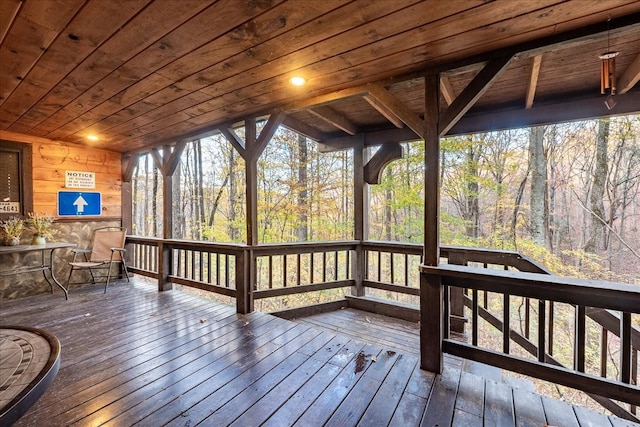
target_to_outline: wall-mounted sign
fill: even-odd
[[[94,172],[70,171],[65,171],[65,188],[95,188],[96,181]]]
[[[101,193],[97,192],[66,192],[60,191],[58,194],[58,216],[94,216],[101,215],[102,208],[101,203]]]
[[[9,214],[13,213],[18,214],[22,211],[21,210],[20,202],[0,201],[0,213],[4,213]]]

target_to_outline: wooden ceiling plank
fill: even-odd
[[[0,46],[14,21],[20,9],[23,4],[23,0],[7,0],[4,2],[0,3]]]
[[[261,64],[259,51],[268,52],[269,57],[277,54],[281,51],[291,54],[295,52],[295,44],[291,42],[299,40],[299,43],[310,43],[316,39],[321,40],[327,31],[334,26],[327,27],[326,22],[338,19],[353,21],[354,24],[361,21],[360,14],[366,14],[373,17],[380,15],[385,10],[389,10],[388,6],[380,3],[365,2],[354,5],[350,4],[341,9],[339,13],[332,14],[333,19],[319,19],[299,28],[295,28],[282,37],[269,40],[264,45],[254,46],[251,50],[251,56],[247,56],[246,52],[241,52],[236,55],[237,60],[229,59],[221,63],[219,67],[209,67],[208,73],[217,77],[228,74],[228,69],[237,65],[245,68],[238,68],[237,73],[241,72],[256,64]],[[192,90],[206,87],[210,82],[211,78],[199,73],[187,79],[183,79],[178,83],[179,87],[187,87]],[[239,46],[238,41],[232,38],[236,36],[230,35],[214,42],[221,46],[216,47],[208,46],[209,52],[213,49],[216,53],[227,46]],[[318,2],[326,7],[334,7],[342,2]],[[165,72],[173,67],[172,64],[159,71],[167,75],[172,75]],[[346,13],[345,7],[359,12],[355,15]],[[400,8],[405,2],[394,2],[394,8]],[[177,69],[189,68],[180,60],[176,62],[183,65]],[[291,59],[284,62],[290,67]],[[306,15],[299,19],[311,19]],[[210,61],[210,53],[205,60]],[[413,2],[417,0],[407,0]],[[287,18],[288,23],[291,18]]]
[[[439,124],[439,131],[440,135],[446,134],[451,127],[470,109],[477,100],[490,86],[493,81],[504,71],[511,61],[514,56],[510,56],[490,61],[486,65],[440,117]]]
[[[348,49],[350,45],[363,40],[370,40],[372,32],[374,29],[376,34],[381,32],[380,28],[376,28],[376,24],[368,23],[365,28],[360,28],[354,29],[351,36],[340,35],[342,43],[351,43],[342,49]],[[263,64],[260,68],[270,73],[274,72],[273,68],[276,66],[276,62],[282,67],[282,72],[286,72],[291,66],[292,61],[298,62],[297,58],[303,53],[299,51],[294,53],[292,57],[283,57],[276,61],[271,59],[267,64]],[[234,62],[229,60],[219,69],[212,68],[205,70],[208,74],[198,73],[199,75],[192,77],[204,80],[210,79],[209,75],[215,77],[225,73],[224,69]],[[384,8],[384,4],[379,2],[365,2],[358,5],[360,9],[354,18],[357,22],[361,22],[360,14],[366,11],[371,15],[372,13],[367,10],[375,7],[382,11]],[[228,93],[235,89],[233,87],[227,88],[220,83],[226,83],[219,81],[209,87],[218,94],[223,90]],[[274,40],[273,44],[259,46],[264,48],[266,52],[271,52],[275,49],[278,49],[278,45],[284,45],[278,40]],[[311,59],[317,56],[316,47],[312,46],[303,49]],[[238,56],[238,66],[244,66],[237,71],[246,71],[247,58],[243,56]],[[401,32],[406,30],[406,26],[398,20],[394,20],[394,31]],[[416,10],[403,11],[406,15],[401,16],[406,20],[410,17],[415,20]],[[476,4],[482,3],[479,1],[472,3],[467,3],[459,7],[469,8]],[[341,14],[337,14],[334,20],[339,19],[343,20],[350,15]],[[191,82],[189,88],[202,87],[202,83],[193,87]],[[321,21],[326,28],[325,23],[329,21],[328,17]],[[353,35],[356,31],[359,37],[354,41]],[[253,77],[249,74],[245,75],[248,81]],[[363,53],[368,59],[370,56],[370,52]],[[400,7],[395,4],[402,5],[402,3],[394,2],[394,7]],[[291,88],[286,88],[287,93],[291,91]],[[441,8],[444,14],[446,8]],[[256,52],[257,47],[251,50]],[[291,36],[287,33],[287,39]],[[377,38],[383,38],[382,34]],[[184,84],[184,80],[178,84]],[[287,80],[281,77],[278,79]],[[306,32],[308,38],[310,34]],[[436,14],[433,19],[438,17]],[[229,82],[234,80],[227,79]],[[321,29],[324,27],[318,27]],[[320,33],[322,36],[324,33]],[[284,43],[286,46],[288,43]]]
[[[440,75],[440,89],[441,93],[444,98],[447,105],[451,105],[454,100],[455,100],[456,96],[448,76]]]
[[[221,0],[214,4],[200,2],[195,4],[208,5],[207,9],[197,14],[188,21],[190,25],[180,26],[166,34],[126,62],[106,77],[57,112],[39,126],[49,132],[73,120],[79,116],[119,93],[127,87],[152,74],[156,70],[172,62],[177,57],[181,57],[206,42],[223,34],[237,25],[262,13],[267,7],[266,3],[243,2],[239,3],[229,0]],[[174,2],[175,7],[184,8],[183,2]],[[153,89],[153,93],[166,86],[158,86]]]
[[[320,118],[328,123],[345,132],[351,135],[355,135],[357,132],[357,126],[344,117],[343,115],[337,112],[329,106],[321,106],[309,109],[309,112]]]
[[[264,89],[266,94],[268,91],[270,97],[274,93],[286,92],[285,79],[279,78],[274,78],[272,83],[262,81],[256,84],[264,88],[268,88],[270,89]],[[339,81],[336,77],[341,67],[336,67],[335,62],[330,60],[328,61],[323,61],[323,65],[326,69],[335,71],[333,75],[326,80]],[[245,98],[243,90],[232,92],[229,97],[225,97],[225,95],[219,96],[215,102],[228,104],[230,98]],[[370,59],[370,51],[371,47],[367,46],[367,48],[361,48],[363,61]],[[530,2],[526,2],[519,5],[515,5],[513,9],[510,9],[512,14],[520,10]],[[469,25],[478,26],[477,17],[474,15],[468,19]],[[210,86],[219,92],[226,89],[221,84],[222,82],[218,82],[215,86]],[[251,99],[247,98],[247,104],[256,104],[257,98]],[[404,42],[406,43],[410,42],[415,44],[415,40],[412,39],[411,36],[404,36],[408,38]],[[340,76],[342,81],[350,81],[349,75]],[[324,78],[319,86],[327,87],[326,82]],[[384,62],[390,62],[384,57],[377,61]],[[270,62],[268,67],[273,67],[275,62]],[[319,70],[313,70],[308,72],[311,74]],[[394,43],[401,42],[398,40],[393,40]],[[266,105],[278,105],[274,103]],[[272,84],[278,85],[275,88]],[[456,26],[460,24],[456,21]]]
[[[382,109],[388,111],[389,115],[394,116],[401,121],[401,124],[405,124],[417,134],[423,137],[424,133],[424,122],[419,116],[409,109],[382,86],[378,84],[368,84],[369,91],[369,95],[363,97],[370,103],[372,102],[381,106]],[[393,123],[395,126],[399,128],[404,126]]]
[[[32,108],[48,112],[46,118],[55,113],[88,89],[99,82],[107,74],[115,70],[140,51],[166,34],[167,29],[184,22],[204,7],[205,3],[197,0],[187,0],[183,2],[152,3],[137,14],[120,30],[89,55],[83,58],[74,58],[69,63],[78,62],[77,66],[67,75],[62,74],[60,69],[56,67],[57,75],[64,76],[58,85]],[[38,116],[32,117],[28,113],[21,119],[33,129],[45,119]],[[87,108],[82,101],[78,101],[74,104],[78,109]],[[129,85],[138,76],[130,76],[124,81]],[[149,70],[141,70],[143,76]],[[162,25],[157,24],[162,21]]]
[[[107,39],[134,14],[150,0],[115,0],[108,2],[92,1],[83,6],[49,47],[44,52],[37,65],[33,67],[7,101],[5,108],[11,108],[19,117],[24,114],[58,84],[60,80],[70,72],[88,55]]]
[[[618,94],[623,94],[627,92],[633,88],[640,79],[640,54],[638,54],[630,65],[626,69],[623,73],[618,80]]]
[[[537,55],[532,58],[532,62],[531,71],[527,87],[525,107],[526,109],[530,109],[533,104],[539,76],[542,59],[542,55]]]
[[[27,2],[16,11],[17,15],[8,22],[11,26],[11,31],[2,37],[0,44],[0,78],[3,82],[0,86],[0,106],[5,102],[26,77],[60,32],[81,6],[84,0],[72,0],[68,1],[54,0],[43,0],[38,2]],[[12,13],[5,13],[3,9],[1,15],[3,20],[10,17]],[[4,3],[2,7],[9,6],[12,3]]]

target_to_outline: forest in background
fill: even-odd
[[[637,283],[640,279],[639,193],[640,163],[640,116],[624,116],[605,119],[446,138],[441,139],[441,244],[516,250],[536,260],[558,274]],[[318,143],[281,128],[267,146],[258,163],[258,217],[259,243],[265,243],[351,239],[353,234],[353,158],[351,150],[323,153]],[[224,138],[219,135],[188,143],[179,166],[173,177],[174,238],[245,243],[244,186],[244,162]],[[370,186],[369,239],[408,242],[423,242],[424,141],[403,144],[404,158],[393,162],[384,171],[381,184]],[[150,156],[142,156],[133,177],[134,234],[159,237],[162,232],[162,178]]]

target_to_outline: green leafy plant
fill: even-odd
[[[52,239],[56,233],[56,231],[51,229],[53,221],[53,217],[35,212],[28,212],[28,223],[30,227],[34,232],[34,236],[43,237],[46,239]]]

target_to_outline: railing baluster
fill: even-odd
[[[404,270],[405,282],[405,286],[409,286],[409,255],[405,253],[404,256]]]
[[[451,327],[450,322],[450,311],[449,304],[444,303],[443,308],[443,339],[450,339],[450,331]],[[445,285],[441,288],[443,288],[443,300],[448,302],[451,288]]]
[[[600,355],[600,376],[606,379],[607,373],[607,368],[608,346],[608,330],[601,326],[601,337],[600,350],[601,348]]]
[[[199,265],[200,269],[199,276],[201,282],[203,281],[204,275],[203,277],[204,271],[204,265],[203,252],[201,251],[199,251]]]
[[[549,355],[553,356],[553,346],[554,342],[553,338],[554,334],[554,301],[549,301],[549,310],[548,333],[548,350]]]
[[[283,268],[283,287],[287,287],[287,254],[283,255],[283,264],[282,262]]]
[[[621,381],[628,384],[631,382],[631,313],[627,312],[621,312],[620,329],[620,351],[621,355],[620,359],[621,367]]]
[[[322,254],[322,281],[325,282],[326,282],[327,272],[327,252],[323,251]]]
[[[382,268],[382,251],[378,251],[377,264],[377,279],[378,281],[382,281],[382,274],[381,276]]]
[[[301,283],[301,254],[297,253],[299,254],[296,254],[296,285],[300,285]]]
[[[530,337],[530,302],[529,297],[525,298],[525,336],[528,340]]]
[[[229,254],[225,254],[225,287],[229,288],[230,286],[230,277],[229,273],[230,271],[229,258]]]
[[[502,330],[503,334],[503,352],[508,355],[510,351],[510,301],[509,294],[503,294],[503,326]]]
[[[268,288],[271,289],[273,288],[273,259],[272,255],[267,256],[268,262]]]
[[[546,305],[545,300],[539,300],[538,303],[538,360],[541,362],[545,362],[545,355],[546,353],[545,342],[546,330],[545,332],[546,322]]]
[[[220,286],[220,274],[221,276],[220,269],[220,253],[216,253],[216,285]]]
[[[345,254],[345,258],[346,260],[344,266],[345,264],[345,274],[344,279],[347,280],[351,278],[350,276],[351,258],[351,251],[346,249]]]
[[[334,254],[334,279],[332,279],[338,281],[338,251],[335,251]]]
[[[212,283],[212,267],[211,269],[212,263],[212,258],[213,254],[211,252],[207,252],[207,283]]]
[[[391,283],[395,284],[395,280],[394,267],[395,263],[394,262],[394,253],[392,252],[390,252],[390,269],[391,279]]]
[[[311,251],[310,256],[310,270],[309,278],[310,276],[309,283],[312,284],[314,283],[314,257],[315,253]]]
[[[575,333],[574,365],[574,369],[580,372],[584,372],[585,368],[585,355],[586,333],[586,310],[584,306],[576,306]]]
[[[479,312],[478,303],[478,290],[473,288],[472,295],[472,302],[473,300],[472,309],[472,345],[477,346],[478,340],[478,310]]]

